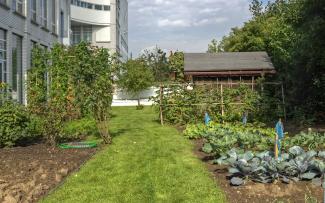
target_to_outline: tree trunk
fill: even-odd
[[[110,144],[112,141],[110,134],[109,134],[107,121],[97,121],[97,126],[100,132],[102,138],[105,144]]]
[[[138,106],[142,105],[140,103],[140,94],[138,94]]]

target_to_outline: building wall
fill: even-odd
[[[27,71],[30,67],[31,63],[31,59],[32,41],[38,44],[48,48],[52,47],[54,43],[60,43],[69,44],[70,40],[70,0],[55,0],[47,1],[47,24],[45,27],[41,22],[41,0],[36,0],[36,17],[35,21],[32,21],[32,14],[31,10],[32,6],[32,0],[22,0],[23,10],[22,14],[16,12],[14,8],[14,0],[7,0],[5,4],[0,4],[0,28],[6,31],[6,61],[7,73],[6,80],[9,85],[13,86],[13,69],[12,71],[13,63],[12,48],[14,44],[15,36],[19,36],[22,40],[22,55],[21,59],[22,65],[22,75],[19,84],[22,90],[17,92],[13,92],[13,97],[19,101],[26,104],[26,89],[25,84],[27,76]],[[53,7],[52,1],[55,1],[56,9],[55,19],[52,22],[52,15]],[[55,29],[51,26],[54,21],[56,25]],[[63,13],[62,23],[61,25],[61,12]],[[62,24],[63,30],[60,29]]]
[[[71,6],[72,24],[72,33],[80,32],[80,40],[88,41],[93,45],[110,49],[114,53],[119,53],[122,60],[126,61],[128,57],[128,4],[127,0],[74,0]],[[83,37],[86,35],[83,31],[88,28],[91,28],[92,32],[92,36],[90,40],[87,40]],[[109,10],[99,10],[95,9],[94,5],[102,5],[109,6]],[[88,3],[92,4],[89,9]],[[76,43],[80,42],[77,39],[75,42]]]

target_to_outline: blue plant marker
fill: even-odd
[[[277,136],[278,139],[276,140],[277,144],[278,152],[279,156],[278,154],[279,159],[281,156],[281,141],[284,137],[284,132],[283,123],[281,122],[281,118],[277,123],[275,127],[276,132]]]
[[[205,124],[206,125],[208,125],[211,120],[211,119],[207,112],[205,112],[205,118],[204,116]]]

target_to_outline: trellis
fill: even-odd
[[[164,107],[172,106],[176,106],[176,104],[169,104],[165,105],[163,104],[164,92],[165,88],[167,88],[171,86],[181,86],[184,88],[190,87],[194,88],[197,86],[210,86],[211,90],[215,85],[218,91],[220,87],[221,100],[220,102],[204,103],[186,104],[189,106],[194,106],[215,105],[221,105],[221,115],[224,116],[225,114],[225,110],[224,106],[225,106],[223,95],[224,89],[225,87],[230,88],[234,88],[234,86],[245,85],[251,86],[252,91],[256,90],[255,86],[258,84],[253,81],[251,83],[239,82],[229,82],[207,83],[198,83],[194,84],[188,83],[170,83],[160,84],[159,87],[159,105],[160,121],[161,125],[164,125],[164,120],[163,113]],[[284,88],[283,83],[279,82],[265,82],[261,83],[261,92],[265,91],[264,90],[264,86],[267,85],[276,86],[280,86],[281,90],[282,104],[284,119],[286,120],[287,114],[286,116],[285,97]],[[229,103],[227,104],[234,105],[243,105],[246,103],[240,102],[232,102],[234,103]]]

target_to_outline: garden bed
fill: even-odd
[[[96,149],[64,149],[52,148],[44,144],[37,144],[26,147],[19,147],[7,149],[0,149],[0,202],[36,202],[61,183],[64,179],[64,178],[77,169],[96,152]]]
[[[248,202],[252,203],[267,202],[274,202],[278,201],[283,202],[289,202],[304,203],[306,199],[311,198],[316,199],[321,203],[323,198],[322,196],[323,192],[321,187],[317,187],[310,182],[301,181],[297,182],[291,182],[290,184],[286,184],[279,182],[272,183],[268,184],[254,183],[253,181],[249,181],[243,186],[236,187],[230,186],[230,182],[227,178],[228,171],[227,166],[223,166],[212,164],[211,161],[215,158],[201,151],[202,147],[204,143],[203,139],[194,140],[195,147],[194,152],[201,160],[205,162],[208,169],[214,176],[217,182],[219,187],[223,189],[226,195],[229,202],[238,203],[243,203]]]

